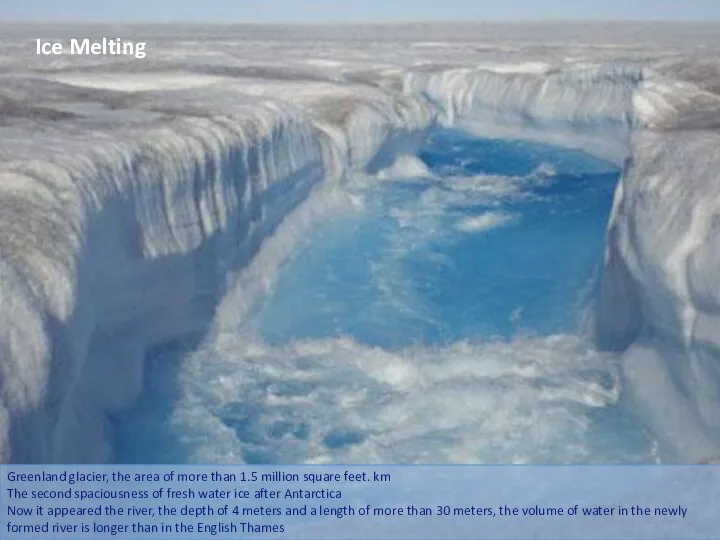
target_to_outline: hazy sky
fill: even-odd
[[[330,21],[455,20],[580,19],[641,19],[720,20],[720,0],[387,0],[2,0],[0,4],[0,19],[75,20],[180,20],[252,22],[280,21],[285,22]]]

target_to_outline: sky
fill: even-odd
[[[603,19],[638,20],[720,20],[720,0],[381,0],[82,0],[9,0],[0,2],[0,20],[159,21],[275,22],[361,22],[481,20]]]

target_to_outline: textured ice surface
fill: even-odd
[[[281,230],[289,211],[306,223],[344,203],[334,189],[352,170],[380,171],[399,154],[413,154],[429,126],[450,122],[484,136],[531,138],[580,148],[625,165],[625,175],[618,188],[607,238],[602,299],[597,315],[598,343],[623,351],[624,395],[678,459],[693,460],[716,454],[720,440],[719,235],[720,28],[710,24],[611,24],[579,25],[429,25],[332,27],[210,26],[124,26],[104,27],[15,25],[2,27],[0,46],[0,461],[94,461],[112,459],[112,420],[132,406],[141,388],[143,360],[148,347],[204,333],[224,309],[249,309],[303,230]],[[35,37],[66,39],[79,36],[118,36],[148,40],[147,59],[34,56]],[[509,218],[490,215],[457,224],[462,229],[483,229]],[[216,306],[236,279],[245,280],[242,298]]]

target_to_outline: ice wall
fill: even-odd
[[[641,68],[619,66],[577,67],[560,70],[534,65],[521,65],[512,70],[507,66],[492,66],[470,69],[454,69],[437,72],[412,71],[404,80],[405,92],[423,94],[442,111],[444,121],[487,137],[534,139],[587,150],[611,160],[621,162],[627,154],[628,139],[633,120],[632,111],[632,97],[635,89],[645,75]]]
[[[626,346],[623,362],[624,387],[626,403],[648,423],[670,454],[669,459],[694,462],[717,455],[720,443],[720,269],[720,161],[717,154],[720,138],[718,132],[699,129],[662,132],[643,131],[635,134],[632,147],[632,161],[618,188],[607,240],[604,284],[598,331],[601,344],[621,350]]]
[[[134,97],[135,119],[125,111],[116,126],[106,118],[93,130],[77,122],[58,129],[33,129],[33,137],[7,142],[0,171],[0,453],[0,461],[51,462],[91,462],[112,460],[112,420],[133,405],[142,386],[142,365],[149,347],[190,335],[201,335],[211,321],[217,303],[238,271],[247,265],[260,244],[313,189],[340,181],[347,173],[389,160],[394,151],[411,152],[435,117],[422,103],[375,90],[344,88],[323,97],[317,91],[291,105],[287,101],[255,98],[225,88],[170,96],[154,93]],[[93,98],[107,105],[108,95],[94,93]],[[55,95],[68,89],[51,86]],[[29,114],[19,104],[15,114]]]

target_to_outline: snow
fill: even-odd
[[[596,319],[599,345],[623,351],[624,396],[681,461],[714,456],[720,437],[719,239],[720,33],[713,24],[487,24],[321,27],[226,26],[138,26],[92,27],[20,24],[3,27],[0,55],[0,461],[106,461],[112,459],[112,419],[130,410],[141,389],[144,355],[152,346],[206,331],[222,299],[243,268],[253,268],[257,293],[303,232],[289,230],[278,240],[284,218],[291,212],[305,212],[307,221],[322,215],[336,185],[355,171],[378,172],[393,164],[422,172],[410,158],[434,123],[453,124],[483,135],[543,140],[581,149],[626,164],[608,229],[601,300]],[[148,40],[147,59],[35,56],[34,36],[63,39],[115,34]],[[459,226],[478,232],[500,221],[483,216]],[[255,258],[273,236],[274,252]]]
[[[200,87],[219,83],[228,80],[221,77],[176,73],[164,74],[160,73],[146,74],[137,74],[119,73],[117,74],[103,74],[93,75],[83,74],[57,75],[48,79],[78,87],[115,90],[125,92],[133,92],[151,90],[167,90]]]

